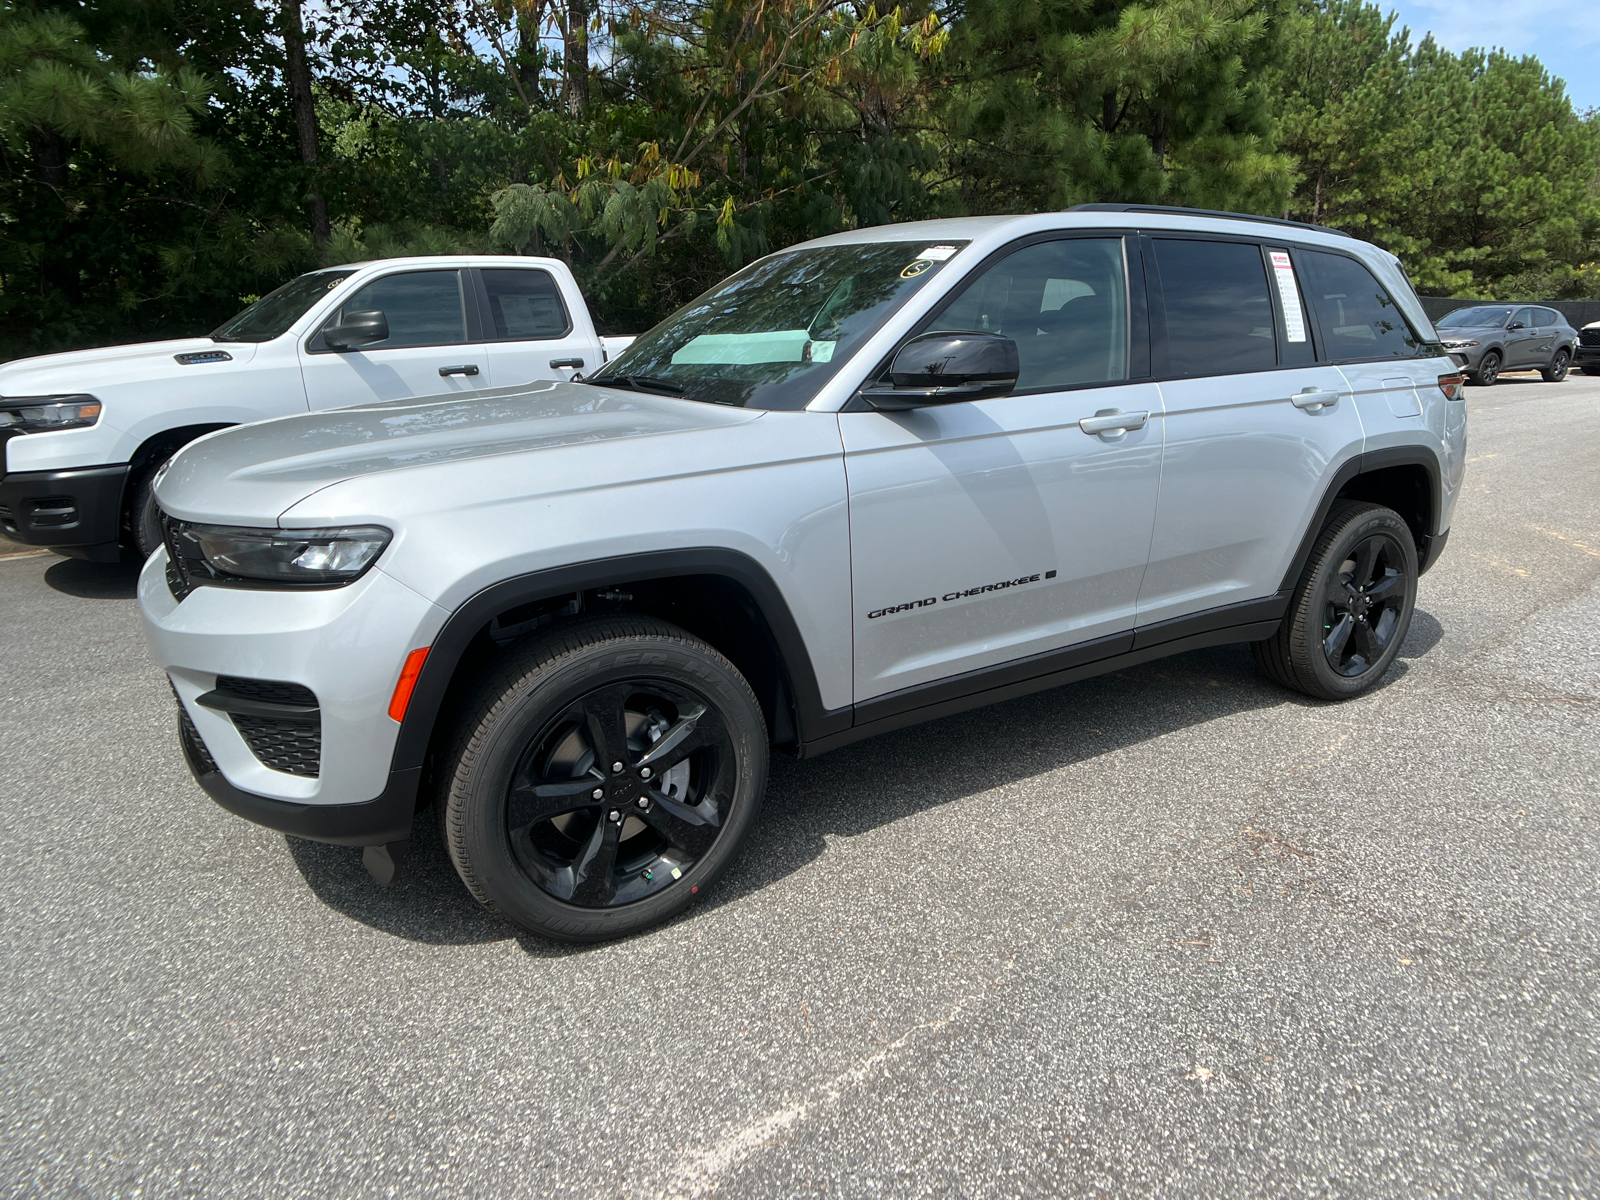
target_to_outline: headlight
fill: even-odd
[[[385,528],[370,526],[294,531],[202,525],[168,520],[168,549],[176,549],[182,562],[178,564],[187,583],[259,581],[289,585],[324,586],[346,584],[360,577],[381,553],[393,535]]]
[[[77,395],[0,398],[0,429],[23,433],[48,431],[90,426],[95,424],[102,411],[102,404],[92,395]]]
[[[1469,348],[1479,345],[1478,340],[1448,340],[1441,343],[1445,348],[1451,350],[1457,350]]]

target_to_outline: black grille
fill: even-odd
[[[287,712],[273,715],[235,712],[230,713],[235,727],[258,760],[271,769],[306,777],[318,777],[320,770],[320,715],[317,698],[310,689],[297,683],[230,676],[217,676],[215,696],[220,700],[229,697],[260,703],[312,709],[304,713]]]
[[[320,719],[316,715],[307,720],[273,718],[232,714],[233,722],[251,750],[263,764],[275,770],[306,777],[317,777],[320,770]]]
[[[166,572],[166,579],[169,589],[175,600],[181,603],[193,591],[188,577],[187,566],[181,553],[177,539],[175,522],[163,512],[159,512],[162,534],[168,557]]]
[[[178,705],[180,739],[192,758],[199,767],[202,774],[209,774],[218,771],[216,765],[174,688],[174,697]]]
[[[272,703],[311,707],[316,707],[318,703],[314,693],[308,688],[297,683],[218,675],[215,685],[218,691],[248,699]]]
[[[1600,346],[1600,329],[1586,329],[1581,331],[1579,337],[1581,344],[1588,346]]]

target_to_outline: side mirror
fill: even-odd
[[[1019,352],[1015,340],[995,334],[981,332],[925,333],[902,346],[891,363],[891,385],[871,384],[862,388],[863,399],[880,411],[903,411],[925,406],[991,398],[1008,395],[1016,385],[1020,370]]]
[[[337,351],[349,350],[388,339],[390,332],[386,317],[382,310],[366,310],[347,313],[342,322],[326,326],[323,331],[324,340],[329,347]]]
[[[1523,329],[1526,327],[1524,323],[1520,322],[1513,322],[1508,327],[1509,331],[1515,331]]]

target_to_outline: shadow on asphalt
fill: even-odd
[[[704,902],[677,919],[693,920],[699,912],[738,900],[806,867],[825,851],[827,835],[849,838],[925,810],[1223,717],[1286,705],[1317,707],[1321,703],[1287,692],[1256,675],[1246,644],[1202,650],[870,739],[810,761],[775,754],[762,818],[739,859]],[[559,958],[589,950],[526,936],[480,907],[462,885],[439,837],[432,809],[418,814],[410,853],[394,888],[379,889],[362,866],[360,850],[286,838],[290,852],[317,899],[346,916],[398,937],[436,944],[470,944],[516,938],[529,955]],[[1437,645],[1444,632],[1436,617],[1418,609],[1399,659],[1381,686],[1387,687],[1406,674],[1408,659],[1419,659]]]
[[[53,564],[45,570],[43,578],[47,585],[58,592],[75,597],[90,599],[126,600],[135,598],[137,581],[143,562],[97,563],[74,559],[64,559]]]

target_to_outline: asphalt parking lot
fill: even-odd
[[[293,841],[226,815],[181,767],[169,690],[144,654],[130,570],[40,556],[0,559],[0,946],[0,1181],[17,1196],[1353,1196],[1600,1195],[1600,379],[1513,377],[1471,393],[1471,466],[1447,554],[1427,577],[1402,662],[1378,692],[1339,707],[1306,702],[1255,678],[1244,647],[1217,648],[863,743],[811,762],[776,761],[766,815],[744,860],[706,902],[669,927],[621,944],[572,950],[525,938],[476,908],[424,820],[405,881],[380,891],[351,850]]]

